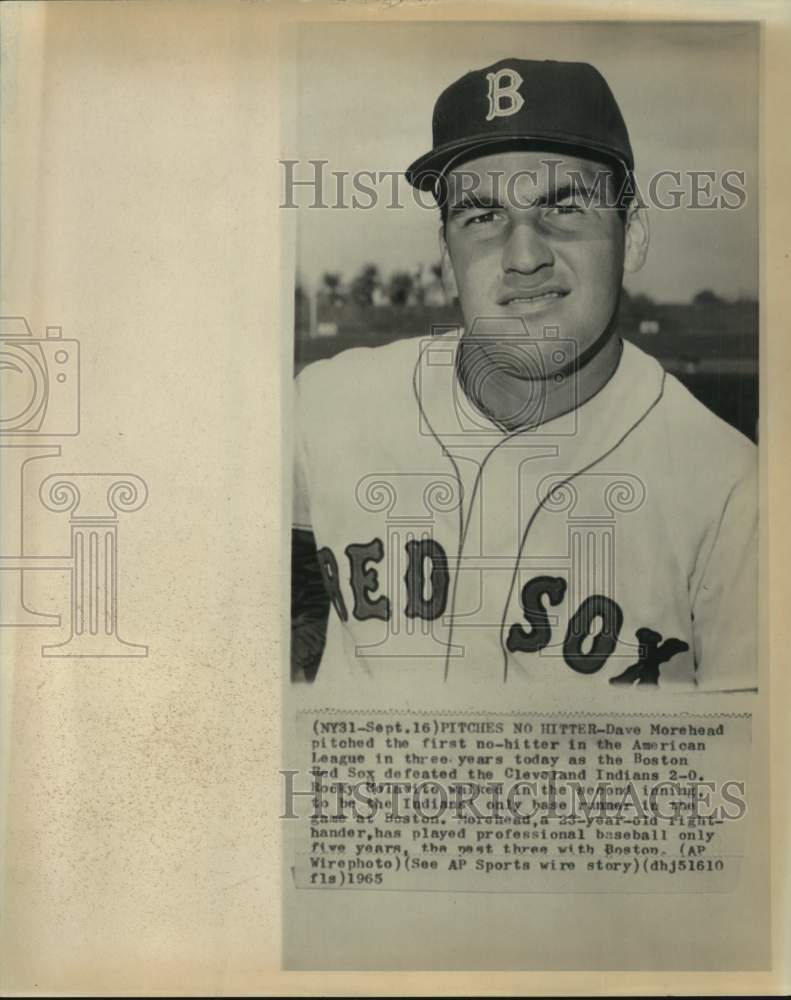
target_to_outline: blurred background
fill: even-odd
[[[308,160],[323,160],[321,208],[312,207],[316,187],[296,188],[295,370],[354,346],[376,346],[399,338],[428,336],[434,329],[462,323],[456,301],[447,301],[439,276],[438,211],[416,203],[402,174],[407,165],[430,147],[432,107],[439,92],[465,72],[509,56],[587,61],[601,69],[622,109],[635,153],[637,183],[644,193],[658,171],[680,171],[687,190],[690,171],[741,172],[746,199],[738,209],[650,208],[651,246],[645,268],[627,277],[619,311],[620,334],[657,358],[707,406],[755,441],[758,415],[758,103],[759,35],[756,23],[472,23],[303,25],[299,37],[299,70],[295,86],[297,133],[283,157],[299,160],[294,177],[303,181],[316,176]],[[349,208],[353,175],[363,170],[386,175],[370,208]]]

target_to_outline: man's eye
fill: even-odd
[[[550,206],[550,211],[560,215],[565,215],[578,214],[583,212],[583,206],[572,204],[561,204],[559,205]]]
[[[481,212],[467,219],[464,224],[465,226],[469,226],[473,224],[484,224],[494,222],[496,218],[496,213],[493,209],[488,211]]]

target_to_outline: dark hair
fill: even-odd
[[[608,174],[608,181],[615,189],[617,194],[616,209],[621,220],[625,225],[629,204],[637,195],[637,190],[633,173],[625,168],[622,164],[613,164]],[[435,189],[435,197],[440,211],[442,228],[445,229],[448,219],[448,186],[445,173],[438,177]]]

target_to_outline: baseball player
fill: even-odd
[[[603,76],[589,64],[512,59],[466,74],[440,94],[433,115],[433,148],[408,168],[408,181],[436,197],[441,209],[440,243],[445,283],[459,298],[465,327],[379,347],[354,349],[307,367],[297,380],[292,591],[292,660],[295,677],[379,677],[536,690],[538,685],[569,686],[583,696],[596,684],[614,688],[740,690],[756,686],[756,448],[703,406],[657,361],[617,336],[615,319],[624,272],[641,268],[648,248],[647,218],[633,191],[634,156],[621,112]]]

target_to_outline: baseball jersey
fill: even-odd
[[[627,342],[610,381],[585,403],[523,431],[505,432],[471,405],[457,379],[455,361],[460,335],[452,333],[426,340],[401,340],[383,347],[354,349],[307,367],[296,380],[294,525],[313,530],[331,606],[326,645],[316,682],[345,670],[357,679],[424,677],[469,687],[567,685],[582,695],[594,685],[740,690],[756,686],[757,552],[757,448],[746,438],[710,412],[652,357]]]

